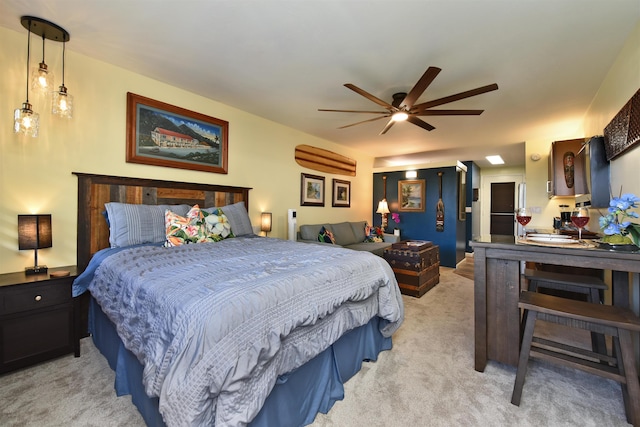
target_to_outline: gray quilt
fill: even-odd
[[[297,368],[324,350],[348,330],[365,324],[375,315],[390,321],[381,333],[388,337],[401,325],[404,315],[404,307],[393,272],[385,260],[370,253],[267,238],[233,238],[217,243],[192,244],[173,248],[139,247],[122,251],[107,257],[97,269],[89,289],[106,314],[116,326],[125,346],[136,355],[144,367],[144,385],[149,396],[159,396],[159,408],[168,426],[188,425],[245,426],[259,411],[279,375]]]

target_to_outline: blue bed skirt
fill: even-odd
[[[336,401],[344,399],[344,389],[343,384],[361,369],[362,361],[368,360],[375,361],[381,351],[392,349],[392,340],[381,335],[380,330],[388,321],[374,316],[368,324],[347,333],[329,348],[301,367],[287,374],[280,376],[261,411],[250,424],[251,427],[267,427],[271,426],[296,427],[311,424],[318,412],[327,413]],[[131,395],[132,401],[138,409],[148,426],[165,426],[158,409],[158,398],[151,398],[146,395],[142,382],[142,366],[134,355],[125,348],[118,336],[115,328],[95,301],[91,299],[89,322],[89,328],[94,342],[116,374],[115,381],[115,389],[118,396]]]

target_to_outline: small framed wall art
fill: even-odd
[[[350,207],[350,181],[341,180],[337,179],[333,179],[333,188],[332,207]]]
[[[319,206],[324,207],[325,203],[324,201],[325,197],[325,177],[301,173],[301,197],[300,206]]]

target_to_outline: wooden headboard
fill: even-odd
[[[77,254],[77,261],[78,271],[84,271],[92,256],[98,251],[109,246],[109,232],[106,221],[103,215],[105,202],[114,202],[155,205],[160,204],[198,204],[202,207],[222,206],[243,201],[248,211],[249,192],[252,188],[147,179],[89,174],[73,172],[78,178]]]

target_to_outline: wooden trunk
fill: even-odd
[[[388,261],[392,268],[396,269],[409,270],[419,272],[426,269],[435,263],[439,264],[439,246],[433,245],[417,251],[399,247],[394,249],[394,247],[385,249],[384,254],[384,258]]]
[[[404,294],[416,297],[420,297],[432,288],[439,283],[439,263],[437,263],[420,272],[407,270],[393,269],[401,291]]]
[[[416,297],[420,297],[433,287],[439,282],[439,247],[435,245],[426,247],[422,247],[417,250],[398,244],[394,244],[394,247],[385,249],[384,253],[384,257],[391,266],[393,270],[401,291],[404,294]]]

